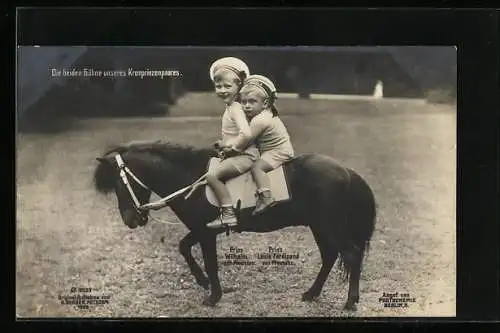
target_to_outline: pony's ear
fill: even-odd
[[[109,164],[107,165],[111,164],[108,158],[104,157],[96,157],[96,160],[101,163],[105,164]]]

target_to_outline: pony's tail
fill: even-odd
[[[345,196],[346,202],[344,206],[346,209],[344,220],[344,226],[343,230],[346,231],[339,254],[337,271],[342,282],[346,282],[349,278],[352,267],[351,262],[360,264],[360,270],[363,270],[363,262],[366,259],[370,249],[370,241],[374,231],[377,218],[377,209],[375,199],[373,192],[365,180],[351,170],[349,170],[350,178],[350,183]],[[359,261],[354,259],[361,258]]]
[[[345,251],[341,251],[338,256],[337,265],[337,270],[338,276],[341,282],[344,283],[348,281],[350,274],[351,268],[348,262],[345,258]],[[365,258],[366,259],[369,253],[370,241],[368,240],[364,243],[363,256],[364,259],[360,261],[360,270],[364,269],[363,268],[363,264]],[[363,250],[356,247],[354,247],[354,249],[349,250],[352,251],[360,251]]]
[[[350,269],[348,265],[346,263],[344,257],[342,253],[339,253],[339,257],[337,263],[337,274],[339,279],[341,283],[345,283],[348,281],[350,274]]]

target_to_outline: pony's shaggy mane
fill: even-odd
[[[217,156],[215,152],[212,148],[197,148],[187,145],[175,144],[165,141],[146,141],[140,142],[134,141],[119,146],[109,147],[102,157],[107,158],[117,153],[124,155],[135,153],[141,154],[146,153],[152,157],[156,157],[162,160],[168,161],[174,164],[185,165],[190,165],[204,167],[209,158]],[[114,187],[114,181],[117,171],[108,164],[100,162],[94,173],[94,184],[96,189],[102,193],[109,193]]]

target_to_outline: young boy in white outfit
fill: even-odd
[[[250,75],[245,80],[242,88],[240,91],[240,103],[248,119],[250,119],[250,136],[249,140],[254,142],[257,146],[261,156],[252,166],[251,171],[257,186],[257,191],[258,199],[253,215],[261,213],[275,204],[270,188],[269,179],[266,173],[277,168],[294,157],[294,151],[289,134],[284,124],[278,116],[278,113],[274,105],[276,98],[276,89],[272,81],[266,77],[261,75]],[[236,146],[236,149],[241,149],[241,146]]]
[[[235,226],[238,222],[233,208],[233,204],[228,190],[225,185],[226,181],[248,171],[260,155],[255,145],[250,143],[250,129],[248,121],[238,100],[238,94],[245,79],[249,74],[248,66],[242,60],[232,57],[226,57],[215,61],[210,68],[210,77],[214,84],[215,92],[219,98],[223,100],[226,105],[222,119],[222,139],[216,142],[217,148],[223,151],[226,158],[222,160],[218,167],[206,176],[207,183],[214,192],[219,201],[221,208],[221,215],[216,219],[206,225],[211,228],[217,228],[223,226]]]

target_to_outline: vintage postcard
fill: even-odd
[[[170,47],[38,46],[17,47],[17,138],[16,313],[19,318],[70,317],[147,318],[224,317],[456,317],[456,49],[452,47]]]

